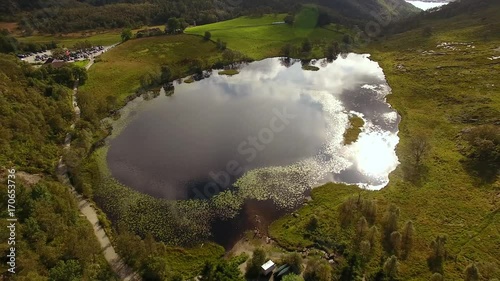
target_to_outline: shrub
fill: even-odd
[[[209,31],[205,31],[204,36],[204,40],[208,41],[210,40],[212,35],[211,34]]]
[[[303,43],[302,44],[302,50],[304,53],[308,53],[312,51],[312,44],[310,40],[309,39],[305,39]]]
[[[500,127],[492,125],[480,125],[469,130],[462,136],[467,142],[469,146],[465,152],[468,159],[466,163],[471,170],[477,173],[477,175],[486,180],[493,180],[495,177],[500,167]]]
[[[291,269],[292,272],[296,274],[300,274],[302,272],[303,268],[303,261],[302,256],[298,253],[294,252],[296,253],[292,253],[284,257],[283,262],[284,263],[289,265]]]
[[[306,270],[304,274],[304,279],[307,281],[331,281],[332,277],[332,269],[330,265],[329,265],[327,261],[320,259],[313,259],[308,261]]]
[[[264,250],[259,248],[255,250],[254,250],[252,258],[248,261],[246,271],[246,277],[250,278],[254,278],[259,277],[262,264],[266,261],[266,254]]]

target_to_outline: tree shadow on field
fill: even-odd
[[[409,163],[402,163],[401,165],[405,181],[408,181],[418,187],[422,187],[423,184],[427,178],[429,173],[429,169],[427,166],[423,165],[417,165]]]
[[[500,172],[499,168],[499,164],[488,163],[477,161],[474,159],[467,159],[461,161],[463,167],[475,180],[475,184],[478,185],[491,184],[495,182],[499,178]]]

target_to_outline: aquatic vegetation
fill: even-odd
[[[307,181],[309,174],[303,165],[292,165],[284,167],[269,167],[253,170],[247,173],[234,184],[243,198],[247,199],[266,200],[272,200],[279,208],[292,208],[302,203],[305,190],[310,188]]]
[[[210,204],[214,212],[218,218],[225,219],[230,219],[238,215],[244,202],[244,198],[240,196],[241,192],[233,192],[228,190],[218,194],[211,198]]]

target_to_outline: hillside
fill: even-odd
[[[233,18],[242,15],[261,15],[265,13],[292,13],[298,11],[303,4],[316,4],[325,8],[323,12],[325,18],[333,22],[352,25],[366,22],[370,20],[379,20],[382,15],[389,15],[396,18],[408,16],[419,11],[411,5],[402,0],[389,1],[385,0],[360,0],[352,1],[344,0],[326,1],[322,0],[308,1],[303,0],[267,1],[233,1],[227,0],[215,2],[204,0],[193,0],[181,1],[177,0],[131,1],[112,0],[108,1],[86,1],[68,0],[55,2],[44,0],[36,1],[10,1],[0,6],[0,16],[3,21],[17,21],[24,32],[30,34],[35,31],[46,33],[65,33],[85,30],[114,28],[135,27],[154,24],[165,24],[169,17],[179,17],[185,19],[188,24],[205,24]]]
[[[343,251],[345,259],[341,259],[338,274],[351,281],[363,275],[375,279],[388,273],[382,263],[392,255],[398,256],[397,280],[440,280],[444,275],[444,280],[494,280],[500,276],[498,259],[500,240],[499,196],[500,192],[499,171],[500,131],[499,127],[500,105],[499,92],[500,54],[500,3],[496,1],[464,1],[438,13],[423,17],[417,28],[387,38],[362,47],[362,51],[371,53],[374,60],[379,62],[392,89],[388,101],[402,116],[399,133],[400,141],[397,152],[401,165],[391,174],[389,186],[380,191],[356,192],[356,188],[349,188],[329,183],[312,191],[313,201],[298,211],[296,216],[288,215],[271,225],[271,235],[282,245],[290,249],[301,249],[310,245],[333,251]],[[360,250],[360,239],[371,239],[369,235],[359,237],[359,226],[363,215],[376,230],[374,240],[370,240],[368,256]],[[396,231],[403,235],[413,228],[411,252],[406,256],[401,248],[390,248]],[[429,149],[421,165],[415,166],[415,139],[425,139]],[[467,266],[477,268],[480,279],[465,279]],[[318,228],[311,232],[307,226],[312,219],[317,220]],[[365,209],[376,204],[375,216]],[[478,5],[464,13],[465,8],[474,3]],[[391,216],[396,224],[390,227]],[[407,221],[412,221],[413,227],[408,227]]]
[[[21,62],[13,56],[0,54],[0,178],[4,185],[0,192],[1,219],[6,222],[9,217],[7,203],[14,206],[15,229],[14,244],[8,239],[13,234],[8,231],[1,231],[0,251],[2,255],[1,275],[4,280],[12,280],[7,272],[10,267],[7,256],[15,246],[16,262],[16,280],[45,280],[49,277],[53,280],[67,280],[68,276],[74,280],[115,280],[115,277],[100,252],[100,248],[89,223],[79,215],[76,202],[66,186],[54,180],[54,172],[57,161],[62,152],[62,144],[73,120],[70,92],[76,76],[84,77],[80,70],[72,67],[63,67],[59,69],[45,68],[35,69]],[[7,187],[7,177],[9,181],[9,193]],[[14,203],[6,198],[14,198]]]

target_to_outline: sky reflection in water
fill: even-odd
[[[298,184],[294,194],[303,194],[304,190],[327,181],[335,181],[357,184],[365,188],[376,189],[382,188],[388,181],[388,174],[399,164],[394,150],[398,141],[397,132],[399,116],[385,101],[385,96],[390,93],[381,68],[366,55],[350,54],[345,58],[340,58],[329,64],[313,63],[321,69],[317,71],[304,71],[299,61],[286,68],[277,57],[251,63],[241,68],[240,73],[231,77],[218,75],[216,70],[211,77],[191,84],[176,85],[175,93],[172,97],[161,96],[151,101],[142,103],[123,131],[111,141],[107,158],[112,175],[126,185],[154,196],[172,199],[184,199],[194,196],[193,190],[203,191],[207,183],[214,182],[213,176],[227,170],[227,163],[235,160],[242,171],[230,179],[231,184],[239,178],[243,183],[241,188],[245,193],[245,180],[251,185],[261,186],[261,193],[272,198],[276,182],[268,179],[256,182],[249,171],[261,170],[267,174],[272,171],[265,167],[279,168],[279,176],[294,179]],[[276,110],[282,111],[285,106],[287,112],[296,116],[281,132],[274,132],[272,140],[262,151],[256,150],[255,157],[249,162],[251,145],[241,146],[251,136],[258,136],[264,128],[268,128]],[[363,118],[365,123],[358,140],[350,145],[343,145],[343,134],[347,127],[349,114],[355,114]]]

